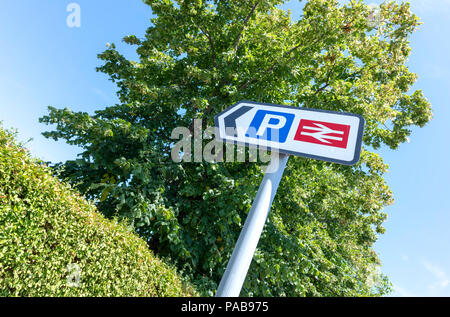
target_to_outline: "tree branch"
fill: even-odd
[[[327,78],[324,85],[315,91],[314,96],[317,96],[317,94],[325,89],[330,85],[330,81],[331,75],[335,67],[336,63],[336,59],[335,59],[331,68],[329,72],[328,73]]]
[[[255,78],[253,78],[241,84],[238,88],[238,90],[240,90],[244,88],[258,79]],[[280,65],[280,63],[274,63],[271,67],[267,68],[262,74],[264,74],[272,72],[276,67]],[[291,54],[292,53],[300,47],[303,45],[301,44],[299,44],[288,51],[287,53],[283,54],[282,58],[283,57],[284,57]],[[293,60],[293,58],[291,58],[287,61],[289,61]]]
[[[289,56],[303,46],[303,43],[299,43],[299,44],[293,47],[287,51],[288,52],[283,53],[282,58],[285,58]],[[256,77],[251,79],[241,84],[238,88],[238,90],[240,90],[246,87],[250,84],[255,82],[257,81]],[[277,66],[281,65],[281,63],[274,63],[271,67],[267,68],[262,74],[264,74],[272,72]],[[289,62],[295,59],[295,56],[292,56],[286,61]],[[319,40],[320,39],[316,39],[311,45],[315,45]]]
[[[256,8],[259,3],[259,1],[256,1],[252,8],[250,13],[248,15],[244,21],[244,23],[235,41],[234,46],[234,53],[236,53],[238,49],[239,45],[240,39],[245,28],[250,18],[253,14],[255,12]]]
[[[210,48],[212,52],[212,58],[213,66],[216,67],[217,67],[217,61],[215,48],[214,43],[211,37],[205,28],[205,31],[200,25],[199,27],[200,29],[203,34],[205,35],[209,42]]]

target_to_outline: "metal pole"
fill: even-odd
[[[266,221],[279,184],[289,157],[289,155],[272,152],[272,158],[258,191],[237,242],[224,274],[217,290],[216,297],[238,297],[242,287],[264,226]]]

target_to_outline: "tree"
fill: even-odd
[[[79,158],[56,166],[61,177],[68,180],[95,202],[105,215],[127,218],[156,254],[170,258],[193,279],[204,294],[213,294],[224,271],[262,176],[261,163],[175,163],[170,159],[171,131],[176,127],[193,127],[193,119],[201,118],[204,127],[213,125],[213,116],[241,99],[357,113],[367,120],[361,161],[356,167],[342,166],[301,158],[291,158],[270,214],[241,295],[278,296],[333,296],[382,295],[389,291],[389,281],[376,270],[380,263],[372,247],[378,235],[384,232],[383,223],[386,217],[383,208],[393,202],[392,195],[382,176],[388,167],[374,150],[385,144],[394,149],[407,140],[412,125],[423,126],[431,119],[431,107],[421,91],[408,92],[417,78],[405,65],[410,52],[408,37],[420,24],[417,16],[411,13],[409,4],[384,3],[377,14],[380,24],[373,23],[371,9],[361,1],[352,1],[346,6],[334,0],[311,0],[306,3],[300,20],[292,21],[290,13],[280,9],[281,0],[237,1],[191,1],[145,0],[156,15],[142,40],[131,34],[123,39],[126,43],[137,46],[139,62],[128,60],[112,46],[98,56],[105,63],[97,70],[107,74],[117,84],[120,103],[89,115],[50,107],[48,116],[41,118],[42,123],[57,124],[56,130],[43,133],[47,137],[65,140],[84,149]]]

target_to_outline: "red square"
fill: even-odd
[[[294,140],[311,143],[323,145],[340,148],[347,148],[348,140],[350,129],[350,125],[346,125],[326,122],[317,121],[302,119],[300,122],[298,129],[294,138]]]

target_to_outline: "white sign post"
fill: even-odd
[[[245,101],[241,101],[217,115],[215,121],[217,131],[216,135],[218,139],[228,142],[249,146],[261,147],[272,150],[272,158],[256,196],[219,286],[216,296],[221,297],[238,297],[243,284],[278,187],[280,181],[287,163],[289,155],[294,155],[348,165],[354,165],[359,161],[363,131],[365,121],[361,115],[285,106]]]

